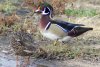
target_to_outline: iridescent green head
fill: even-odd
[[[49,3],[45,2],[44,3],[40,3],[36,11],[34,12],[37,13],[41,13],[43,15],[49,15],[51,18],[53,13],[53,8]]]

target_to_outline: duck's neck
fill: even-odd
[[[45,28],[49,22],[50,18],[48,15],[42,15],[40,21],[39,25],[40,29],[45,29]]]

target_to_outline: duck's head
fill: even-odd
[[[49,4],[45,2],[43,3],[41,3],[35,11],[35,13],[39,13],[43,15],[47,15],[51,17],[52,17],[53,13],[53,7]]]

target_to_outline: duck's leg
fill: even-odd
[[[54,46],[58,45],[57,44],[57,40],[54,41]]]
[[[23,67],[27,67],[28,64],[29,66],[30,62],[30,56],[26,56],[24,59],[24,62]]]
[[[57,40],[55,40],[53,45],[55,46],[59,44],[58,38]]]
[[[16,67],[19,67],[19,57],[20,56],[16,55]]]

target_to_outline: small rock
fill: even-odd
[[[10,51],[2,50],[2,53],[8,54],[9,52]]]

